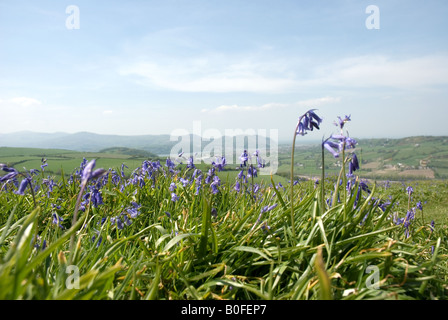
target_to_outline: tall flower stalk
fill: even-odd
[[[95,159],[89,162],[84,168],[82,172],[81,179],[81,188],[76,201],[75,210],[73,216],[72,222],[72,226],[76,224],[77,220],[77,216],[81,202],[83,194],[89,180],[97,178],[101,176],[106,173],[106,169],[98,169],[92,172],[92,171],[96,163]],[[71,264],[74,254],[74,234],[72,234],[70,240],[70,251],[71,253],[70,262]]]
[[[290,185],[291,211],[291,221],[292,233],[295,237],[295,230],[294,207],[294,203],[293,199],[294,195],[293,191],[294,179],[294,156],[296,136],[299,135],[304,136],[309,131],[313,131],[314,128],[319,129],[319,125],[321,124],[322,120],[319,116],[314,113],[315,109],[309,109],[306,113],[299,117],[299,119],[294,132],[292,147],[291,156],[290,180],[291,186]]]

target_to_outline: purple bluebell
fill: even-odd
[[[314,128],[319,129],[319,127],[322,121],[322,120],[314,111],[317,109],[311,109],[301,116],[298,121],[296,135],[300,135],[304,136],[307,132],[308,131],[313,131]]]
[[[166,216],[169,218],[171,218],[171,213],[167,211],[165,211]]]
[[[131,221],[126,214],[122,213],[123,217],[124,223],[129,226],[130,225],[133,223]]]
[[[257,177],[257,171],[252,165],[250,166],[249,166],[247,174],[248,179],[249,178],[253,176],[253,177]]]
[[[412,194],[414,190],[413,191],[413,187],[409,186],[406,188],[406,191],[410,197],[411,195]]]
[[[169,158],[167,158],[165,164],[165,166],[169,168],[173,168],[175,167],[175,163]]]
[[[61,224],[61,223],[63,220],[63,218],[59,216],[55,213],[52,214],[53,219],[52,222],[53,224],[57,224],[61,229],[65,229],[64,228]]]
[[[416,205],[417,209],[422,210],[423,210],[423,207],[421,201],[418,201]]]
[[[14,172],[10,172],[1,177],[0,178],[0,182],[1,182],[13,179],[18,175],[18,172],[16,171],[12,171]]]
[[[236,183],[234,189],[238,192],[240,192],[240,185],[239,181],[236,181]]]
[[[92,172],[92,171],[95,166],[96,162],[95,158],[88,163],[87,164],[82,171],[81,178],[81,179],[85,184],[88,180],[97,178],[101,176],[105,173],[106,173],[106,170],[102,169],[98,169]]]
[[[219,185],[217,181],[216,183],[215,181],[211,183],[210,186],[212,188],[212,192],[213,194],[217,194],[219,191],[220,190],[216,187]]]
[[[237,178],[240,179],[244,178],[245,177],[244,172],[244,170],[241,170],[238,175]]]
[[[346,122],[351,121],[350,116],[351,115],[347,116],[346,114],[344,119],[342,119],[339,115],[338,118],[338,122],[334,122],[335,125],[340,127],[341,131],[342,130]]]
[[[247,166],[248,158],[247,150],[244,150],[240,157],[240,167]]]
[[[128,168],[128,166],[127,166],[123,163],[122,162],[121,169],[121,176],[123,179],[124,177],[125,179],[124,168]]]
[[[19,186],[18,190],[14,191],[14,193],[20,195],[24,195],[24,192],[26,188],[30,182],[31,179],[27,178],[24,178],[21,182],[20,186]]]
[[[171,182],[170,185],[169,190],[173,192],[177,187],[175,183],[173,182]]]
[[[175,202],[179,200],[179,198],[176,194],[176,193],[173,192],[172,194],[171,192],[171,199],[174,203]]]
[[[193,161],[193,156],[190,156],[187,161],[187,163],[186,167],[189,169],[195,169],[194,160]]]
[[[211,210],[211,215],[213,218],[217,218],[217,214],[218,216],[216,208],[213,207]]]
[[[188,179],[180,178],[179,180],[182,184],[184,188],[188,186],[189,182],[189,181]]]
[[[141,205],[133,201],[131,202],[132,206],[132,207],[126,209],[126,210],[129,214],[131,218],[136,218],[140,213],[139,209],[141,208]]]
[[[432,220],[430,226],[431,232],[433,232],[435,227],[435,223],[434,220]]]

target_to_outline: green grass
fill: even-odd
[[[133,175],[114,183],[111,175],[89,182],[90,187],[98,187],[104,203],[95,207],[91,200],[72,225],[72,220],[81,181],[75,176],[74,182],[61,178],[51,192],[39,174],[33,178],[33,187],[40,186],[34,193],[35,203],[28,187],[24,196],[13,193],[15,187],[10,184],[0,195],[0,299],[81,299],[120,300],[139,299],[248,300],[385,299],[446,299],[448,282],[447,231],[441,216],[432,231],[428,221],[446,202],[446,181],[431,183],[415,182],[410,207],[415,206],[417,201],[427,202],[424,206],[425,223],[421,219],[419,210],[408,228],[409,236],[405,235],[405,227],[394,223],[393,216],[404,217],[408,209],[407,185],[394,184],[388,188],[370,183],[371,194],[364,192],[357,198],[357,184],[347,192],[344,185],[338,186],[335,175],[325,179],[324,193],[311,181],[302,181],[294,186],[292,199],[288,183],[278,189],[278,177],[273,177],[271,182],[260,176],[262,186],[257,193],[252,193],[251,179],[237,192],[233,189],[237,171],[219,172],[222,181],[217,194],[202,179],[202,187],[197,194],[197,182],[183,187],[180,177],[190,178],[192,173],[182,166],[180,171],[171,173],[165,168],[152,171],[151,175],[138,171],[146,185],[134,184]],[[379,289],[371,288],[368,270],[372,265],[379,270]],[[388,199],[390,195],[397,203],[382,211],[377,204]],[[133,201],[140,205],[139,214],[133,218],[127,210],[133,207]],[[180,200],[172,202],[170,186],[173,182]],[[63,230],[52,221],[54,212],[62,218]],[[116,218],[125,219],[125,215],[131,223],[120,228]],[[290,220],[291,205],[295,222],[293,231]],[[79,271],[79,278],[73,277],[71,265]],[[74,237],[74,251],[70,250],[70,237]],[[204,178],[209,166],[202,166]],[[227,184],[222,175],[229,175]],[[108,162],[101,163],[99,158],[97,168]]]

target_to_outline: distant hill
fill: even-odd
[[[125,148],[142,150],[160,156],[170,154],[173,147],[177,145],[181,140],[175,141],[170,140],[171,136],[166,134],[164,135],[140,135],[130,136],[97,134],[88,132],[82,132],[70,134],[68,133],[39,133],[28,131],[15,132],[17,133],[0,134],[0,147],[17,147],[32,148],[55,149],[64,149],[76,151],[95,152],[110,148]],[[189,135],[191,150],[199,150],[211,142],[206,141],[197,136]],[[267,137],[265,145],[270,146],[270,141]],[[182,150],[188,153],[190,150]],[[182,136],[183,139],[189,136]]]
[[[111,147],[113,148],[108,148],[100,150],[99,153],[113,154],[117,154],[128,155],[140,158],[157,158],[157,155],[153,153],[143,150],[136,149],[123,147]]]

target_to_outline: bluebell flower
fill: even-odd
[[[175,163],[169,158],[167,158],[166,161],[165,166],[169,168],[173,168],[175,167]]]
[[[171,199],[174,203],[175,202],[179,200],[179,198],[176,194],[176,193],[173,192],[172,194],[171,192]]]
[[[106,173],[106,170],[102,169],[98,169],[92,172],[93,168],[95,167],[96,161],[95,159],[94,159],[87,163],[82,171],[81,178],[81,179],[85,184],[88,180],[97,178],[101,176]]]
[[[212,192],[213,194],[217,194],[219,191],[220,190],[216,187],[219,185],[218,183],[214,181],[214,182],[210,184],[211,188],[212,188]]]
[[[63,218],[59,216],[55,213],[52,214],[53,219],[52,222],[53,224],[57,224],[61,229],[65,229],[64,228],[61,224],[61,223],[63,220]]]
[[[169,190],[172,191],[173,191],[177,188],[175,183],[173,182],[171,182],[170,185]]]
[[[247,166],[248,157],[247,150],[244,150],[240,157],[240,158],[241,164],[240,162],[240,167]]]
[[[24,192],[26,188],[31,180],[30,178],[24,178],[21,182],[21,183],[17,191],[14,191],[14,193],[20,195],[24,195]]]
[[[14,172],[10,172],[1,177],[0,178],[0,182],[2,182],[14,179],[18,174],[18,172],[16,171],[12,171]]]
[[[240,185],[239,181],[236,181],[236,183],[234,189],[238,192],[240,192]]]
[[[338,122],[334,122],[335,125],[340,127],[341,131],[342,130],[346,122],[351,121],[350,116],[351,115],[347,116],[346,114],[344,119],[342,119],[339,115],[338,118]]]
[[[170,212],[166,211],[165,212],[166,216],[169,218],[171,218],[171,216]]]
[[[311,109],[301,116],[298,121],[296,135],[300,135],[304,136],[307,132],[308,131],[313,131],[314,128],[319,129],[319,125],[321,124],[322,120],[314,111],[317,109]]]
[[[187,163],[186,167],[189,169],[194,169],[195,167],[194,163],[193,156],[190,156],[187,161]]]
[[[416,205],[417,209],[422,210],[423,210],[423,207],[421,201],[418,201]]]
[[[414,189],[413,191],[413,187],[409,186],[406,188],[406,192],[407,192],[409,196],[413,193]]]

